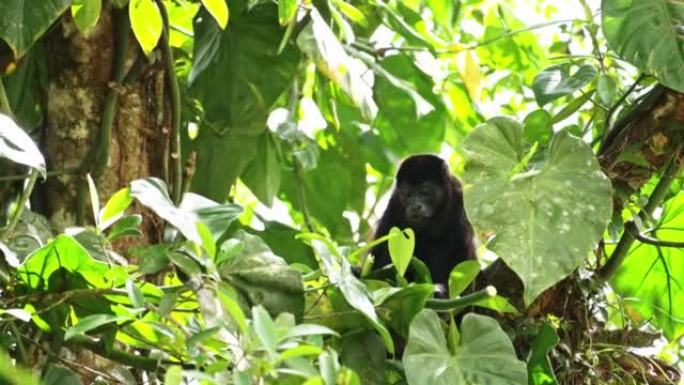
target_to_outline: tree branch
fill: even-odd
[[[630,221],[625,224],[625,229],[633,234],[637,240],[643,243],[661,247],[684,248],[684,242],[668,241],[650,237],[640,232],[634,221]]]

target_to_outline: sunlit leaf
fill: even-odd
[[[415,245],[415,236],[413,230],[409,228],[403,230],[393,227],[390,231],[390,237],[388,241],[388,248],[392,262],[400,276],[403,276],[412,258]]]
[[[477,128],[462,142],[467,159],[464,178],[465,184],[464,197],[468,216],[478,229],[495,233],[488,247],[503,259],[522,279],[525,285],[524,300],[527,305],[543,291],[572,272],[585,260],[594,244],[600,239],[612,213],[612,192],[611,183],[601,170],[592,150],[587,144],[563,131],[554,135],[547,150],[527,160],[533,145],[524,141],[522,126],[510,119],[496,118]],[[516,171],[524,161],[529,165],[523,169]]]
[[[129,16],[134,34],[145,54],[149,54],[156,46],[161,36],[162,32],[163,23],[160,11],[154,0],[130,0],[129,9]]]
[[[204,6],[216,21],[221,28],[221,29],[225,29],[228,23],[229,15],[229,9],[226,0],[201,0]]]
[[[570,74],[570,64],[559,64],[546,69],[535,77],[532,87],[537,102],[541,107],[554,100],[563,96],[569,95],[580,89],[592,81],[597,74],[597,68],[590,64],[582,64],[577,70]]]

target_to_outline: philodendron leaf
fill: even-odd
[[[15,58],[20,58],[28,51],[32,44],[40,38],[54,21],[58,19],[71,4],[71,0],[44,0],[36,2],[25,0],[19,0],[15,1],[0,1],[0,35],[0,39],[4,40],[11,49]]]
[[[599,240],[610,218],[612,210],[612,189],[608,179],[601,171],[593,153],[587,144],[563,131],[555,134],[545,152],[537,154],[522,171],[512,172],[529,152],[530,144],[524,142],[521,124],[506,118],[495,118],[475,129],[464,141],[463,147],[468,159],[464,177],[465,184],[464,199],[469,218],[480,230],[493,231],[496,235],[487,247],[499,255],[520,277],[525,285],[524,300],[527,305],[543,291],[575,270],[584,260],[594,244]]]
[[[684,92],[684,57],[682,53],[684,32],[681,27],[684,22],[684,9],[679,1],[671,0],[603,0],[602,5],[602,28],[610,46],[623,59],[635,65],[645,73],[653,75],[661,83],[680,92]]]
[[[403,362],[408,385],[467,385],[471,384],[486,385],[527,385],[527,371],[525,363],[518,360],[511,342],[508,337],[493,318],[469,313],[463,319],[460,329],[460,340],[453,353],[450,351],[437,313],[429,309],[424,309],[413,320],[403,358]]]

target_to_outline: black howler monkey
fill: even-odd
[[[457,178],[450,174],[447,164],[439,157],[432,155],[415,155],[403,160],[397,173],[395,187],[387,207],[378,224],[375,234],[375,239],[387,234],[391,228],[395,226],[401,229],[408,227],[413,229],[416,239],[414,255],[425,263],[429,269],[433,282],[446,287],[451,269],[460,262],[475,258],[474,234],[465,212],[461,184]],[[387,243],[383,242],[372,250],[374,258],[374,270],[391,263]]]

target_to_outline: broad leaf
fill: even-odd
[[[19,0],[2,0],[0,4],[0,38],[4,40],[12,50],[15,58],[21,58],[29,49],[45,32],[52,23],[59,18],[62,14],[71,4],[71,0],[43,0],[39,1]]]
[[[260,3],[243,13],[235,1],[231,6],[231,26],[222,31],[205,10],[199,12],[194,24],[194,61],[189,77],[191,95],[201,103],[203,111],[202,122],[195,144],[198,155],[195,175],[192,184],[192,190],[217,201],[224,201],[232,184],[244,171],[258,151],[257,145],[259,136],[266,130],[266,120],[271,107],[278,97],[289,87],[299,61],[299,52],[289,43],[279,55],[275,55],[284,31],[278,24],[278,10],[276,4]]]
[[[0,113],[0,156],[8,159],[16,163],[28,166],[37,170],[45,177],[46,173],[45,160],[43,156],[36,145],[27,133],[23,130],[9,117]]]
[[[373,99],[373,92],[366,80],[362,79],[366,68],[362,63],[353,60],[346,52],[336,36],[316,9],[312,8],[310,12],[311,22],[298,36],[297,43],[301,50],[314,60],[319,70],[344,90],[354,103],[361,111],[366,120],[373,120],[378,112],[378,108]]]
[[[152,177],[135,180],[130,183],[130,195],[137,200],[143,205],[149,208],[159,216],[178,229],[185,238],[198,244],[201,244],[201,239],[195,225],[197,218],[193,213],[179,208],[174,205],[170,198],[165,184],[162,180]]]
[[[644,72],[654,76],[663,84],[680,92],[684,92],[684,53],[683,44],[684,31],[680,28],[684,21],[684,9],[679,1],[671,0],[602,0],[602,28],[610,46],[623,59],[635,65]]]
[[[154,0],[131,0],[129,6],[129,16],[132,29],[136,38],[145,54],[150,54],[157,44],[162,34],[163,23],[160,11]]]
[[[263,306],[256,306],[252,308],[252,317],[255,332],[265,349],[273,356],[275,356],[278,341],[277,340],[277,333],[275,325],[271,317]]]
[[[274,198],[280,190],[282,174],[281,166],[278,158],[276,145],[273,137],[269,134],[264,134],[259,139],[257,146],[257,152],[251,164],[245,171],[241,179],[245,183],[261,202],[271,207]]]
[[[558,385],[557,381],[549,359],[548,354],[559,341],[559,337],[555,329],[549,324],[545,322],[539,328],[538,333],[533,343],[528,362],[528,372],[530,381],[530,385]]]
[[[522,127],[514,121],[504,118],[495,118],[477,128],[464,140],[463,147],[468,159],[464,177],[465,184],[464,197],[469,217],[480,230],[493,231],[496,235],[487,247],[499,255],[521,278],[525,284],[524,300],[527,305],[543,291],[575,270],[585,259],[593,246],[601,237],[612,213],[612,189],[608,178],[602,173],[591,149],[586,143],[563,132],[556,133],[546,151],[530,158],[530,145],[523,141]]]
[[[388,242],[388,248],[392,262],[400,276],[403,276],[412,258],[415,245],[415,236],[413,230],[409,228],[403,230],[403,231],[393,226],[390,230]]]
[[[469,260],[460,263],[454,267],[450,274],[448,282],[449,298],[454,298],[460,295],[473,281],[481,270],[479,262],[475,260]]]
[[[569,95],[580,89],[592,81],[597,74],[597,68],[590,64],[583,64],[572,74],[570,74],[570,64],[566,63],[550,67],[541,72],[534,80],[532,87],[537,103],[542,106],[554,100],[563,96]]]
[[[628,314],[637,321],[647,320],[662,330],[667,340],[674,341],[684,335],[684,309],[681,305],[684,301],[684,250],[680,248],[658,247],[651,245],[636,243],[630,250],[626,259],[621,265],[610,283],[613,288],[622,298],[629,308]],[[684,193],[680,193],[665,204],[663,215],[656,229],[649,236],[665,240],[680,241],[684,232]]]
[[[365,316],[380,334],[388,351],[394,352],[394,343],[388,331],[377,316],[370,294],[366,286],[353,275],[349,262],[338,254],[333,244],[321,237],[314,234],[307,234],[306,237],[310,239],[310,243],[316,254],[322,262],[321,267],[324,272],[332,284],[339,288],[348,304]]]
[[[285,312],[293,313],[300,320],[304,309],[304,288],[300,272],[286,264],[281,258],[273,254],[268,247],[258,237],[239,231],[236,238],[242,240],[245,245],[244,249],[238,254],[219,267],[220,276],[235,287],[242,305],[248,309],[256,305],[262,305],[273,315]]]
[[[112,283],[104,279],[112,269],[108,264],[97,261],[91,257],[85,249],[72,237],[65,235],[60,235],[54,240],[31,254],[19,268],[18,273],[19,280],[32,289],[47,290],[54,287],[63,290],[80,281],[84,281],[92,287],[99,288],[111,287]],[[59,274],[57,278],[51,278],[54,272],[62,270],[83,278],[79,280],[64,274]]]
[[[356,371],[363,380],[363,385],[383,385],[387,384],[387,380],[385,376],[385,362],[386,352],[381,338],[375,333],[371,331],[366,331],[362,332],[354,332],[341,338],[341,354],[340,363]]]
[[[216,21],[221,29],[225,29],[228,23],[229,15],[229,9],[226,0],[201,0],[203,5]]]
[[[471,384],[486,385],[527,385],[527,371],[525,363],[518,360],[511,342],[495,320],[489,317],[469,313],[463,319],[460,330],[460,341],[453,354],[449,349],[437,313],[427,308],[417,315],[411,325],[410,332],[403,360],[408,385],[467,385]]]
[[[130,316],[118,316],[111,314],[96,314],[80,319],[76,325],[68,328],[64,336],[64,341],[71,339],[72,337],[85,334],[89,331],[101,326],[121,321],[130,319]]]
[[[75,23],[80,30],[85,33],[89,32],[91,28],[95,26],[99,18],[102,6],[102,0],[74,0],[74,1],[71,7],[71,12]]]

